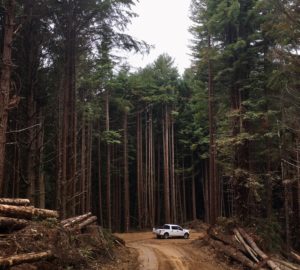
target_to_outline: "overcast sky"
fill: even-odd
[[[134,18],[128,30],[131,35],[140,40],[144,40],[149,44],[156,46],[151,51],[149,55],[142,56],[140,55],[130,54],[127,61],[135,68],[143,67],[152,62],[162,53],[167,53],[175,59],[175,63],[180,73],[182,73],[190,64],[190,60],[188,44],[191,37],[188,31],[191,22],[189,19],[189,10],[190,0],[140,0],[132,10],[140,16],[138,18]]]

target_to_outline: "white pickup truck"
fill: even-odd
[[[165,224],[161,227],[155,228],[153,228],[153,233],[157,235],[155,236],[158,238],[162,238],[167,239],[171,237],[183,237],[184,239],[188,239],[190,234],[189,231],[189,230],[181,228],[180,226],[173,224]]]

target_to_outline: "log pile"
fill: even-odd
[[[29,225],[31,220],[35,218],[41,219],[54,218],[58,218],[58,212],[46,209],[41,209],[30,206],[30,201],[27,199],[22,199],[0,198],[0,229],[11,233],[16,230],[21,229]],[[48,259],[53,256],[52,251],[48,250],[43,252],[32,253],[18,254],[10,256],[0,257],[0,268],[5,269],[15,265],[19,265],[19,264],[38,261],[44,259]]]
[[[0,198],[0,231],[4,233],[6,245],[11,242],[15,244],[18,248],[19,252],[9,253],[0,253],[0,269],[10,269],[11,266],[27,263],[41,262],[43,260],[51,260],[51,262],[55,261],[56,259],[61,260],[60,255],[57,255],[57,250],[53,247],[53,243],[59,243],[64,240],[58,241],[51,238],[53,237],[63,237],[60,239],[69,239],[67,236],[74,232],[79,237],[78,233],[84,233],[83,229],[89,230],[87,226],[97,223],[97,217],[92,215],[92,213],[88,213],[78,216],[73,217],[57,222],[59,216],[57,211],[37,208],[31,205],[29,199],[20,199]],[[26,247],[22,248],[26,242],[17,235],[21,234],[25,232],[25,238],[32,243],[32,239],[39,239],[37,244],[30,245],[31,249]],[[55,227],[51,227],[55,233],[44,233],[49,231],[45,227],[48,222],[51,226],[55,225]],[[48,219],[48,221],[44,223],[36,222],[45,220]],[[51,246],[47,244],[49,240],[53,242]],[[74,252],[71,250],[69,256],[72,257]],[[71,245],[68,249],[72,250]],[[49,247],[52,247],[51,251]]]
[[[34,218],[42,219],[51,218],[58,218],[58,212],[56,211],[45,209],[36,208],[30,205],[30,201],[27,199],[20,199],[0,198],[0,229],[5,230],[11,231],[23,228],[28,225],[30,220]]]
[[[97,217],[92,215],[92,213],[88,212],[90,213],[82,214],[84,215],[77,216],[63,220],[61,221],[61,225],[66,229],[70,230],[71,231],[79,231],[84,228],[97,222]]]
[[[243,229],[239,227],[233,229],[231,234],[226,234],[222,232],[222,231],[215,227],[211,227],[208,231],[208,235],[207,242],[215,249],[219,252],[227,256],[240,263],[246,267],[250,269],[258,269],[265,270],[269,269],[274,270],[300,270],[300,266],[297,262],[297,254],[293,251],[293,258],[296,263],[292,263],[281,259],[276,258],[272,258],[263,252],[258,246],[250,235]]]

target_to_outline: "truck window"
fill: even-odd
[[[165,225],[164,224],[163,229],[170,229],[170,226],[169,225]]]
[[[173,231],[174,230],[178,230],[178,226],[172,226]]]

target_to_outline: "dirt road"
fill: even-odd
[[[204,236],[204,233],[194,232],[192,230],[190,239],[187,240],[183,239],[156,239],[151,232],[120,234],[117,235],[126,241],[126,245],[137,250],[139,255],[138,259],[139,261],[139,269],[144,270],[216,270],[232,269],[217,262],[212,255],[208,253],[204,249],[198,248],[191,244],[193,240]]]

